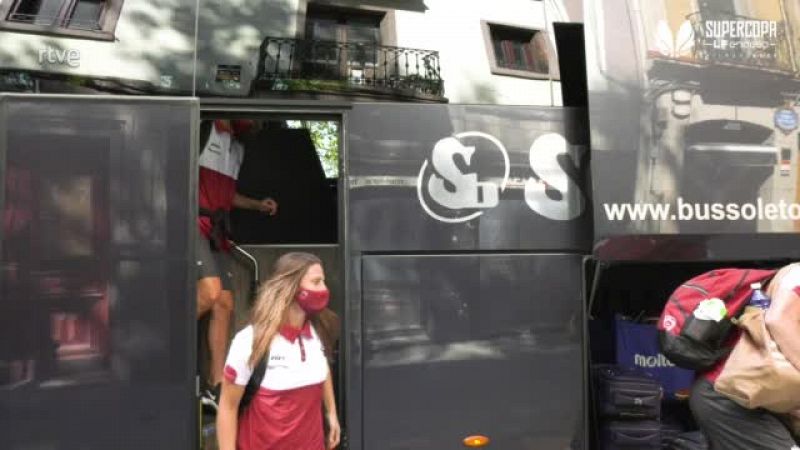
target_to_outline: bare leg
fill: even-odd
[[[221,280],[217,277],[205,277],[197,281],[197,317],[198,319],[210,311],[217,302],[220,297],[222,291]]]
[[[230,340],[230,326],[234,305],[232,291],[222,290],[218,300],[212,307],[209,328],[210,374],[209,373],[211,385],[214,386],[222,381],[228,341]]]

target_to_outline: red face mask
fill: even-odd
[[[308,314],[317,314],[327,307],[329,300],[329,292],[327,289],[316,291],[304,289],[301,288],[296,295],[295,299],[300,307]]]

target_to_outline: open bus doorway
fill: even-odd
[[[233,209],[230,214],[231,238],[236,245],[233,250],[233,278],[234,310],[230,328],[230,338],[248,324],[258,286],[270,276],[275,262],[283,254],[295,251],[310,252],[322,260],[331,297],[329,308],[339,316],[340,324],[344,318],[344,263],[340,245],[341,197],[340,183],[341,151],[341,117],[334,115],[239,113],[206,111],[201,116],[199,149],[204,147],[214,121],[225,120],[242,125],[235,138],[244,150],[236,184],[236,193],[254,199],[273,198],[277,203],[277,214],[271,215],[256,210]],[[207,380],[209,372],[209,356],[207,335],[208,315],[199,321],[198,336],[198,371],[202,380]],[[215,449],[217,445],[212,411],[206,409],[203,414],[203,428],[202,449]],[[331,368],[337,397],[340,422],[344,425],[344,410],[340,376],[342,368],[338,358]]]

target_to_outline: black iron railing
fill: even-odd
[[[258,86],[272,90],[308,90],[369,91],[410,96],[442,97],[444,92],[440,69],[438,52],[427,50],[377,45],[368,43],[279,38],[268,37],[262,42],[257,77]]]
[[[694,30],[694,59],[701,63],[720,64],[753,67],[790,72],[794,72],[792,54],[785,23],[780,21],[766,21],[749,17],[727,13],[706,13],[697,12],[687,16]],[[732,33],[722,28],[731,24],[740,26],[739,30]]]

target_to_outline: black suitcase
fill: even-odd
[[[697,431],[684,433],[673,439],[670,447],[667,447],[671,450],[708,450],[709,446],[707,440],[701,431]]]
[[[638,419],[658,419],[661,413],[662,387],[659,381],[641,370],[609,365],[603,365],[595,368],[595,376],[597,391],[597,408],[600,416],[607,418]]]
[[[611,421],[604,424],[602,428],[602,444],[601,446],[602,450],[661,450],[662,446],[661,433],[661,422],[648,420],[642,421]]]

